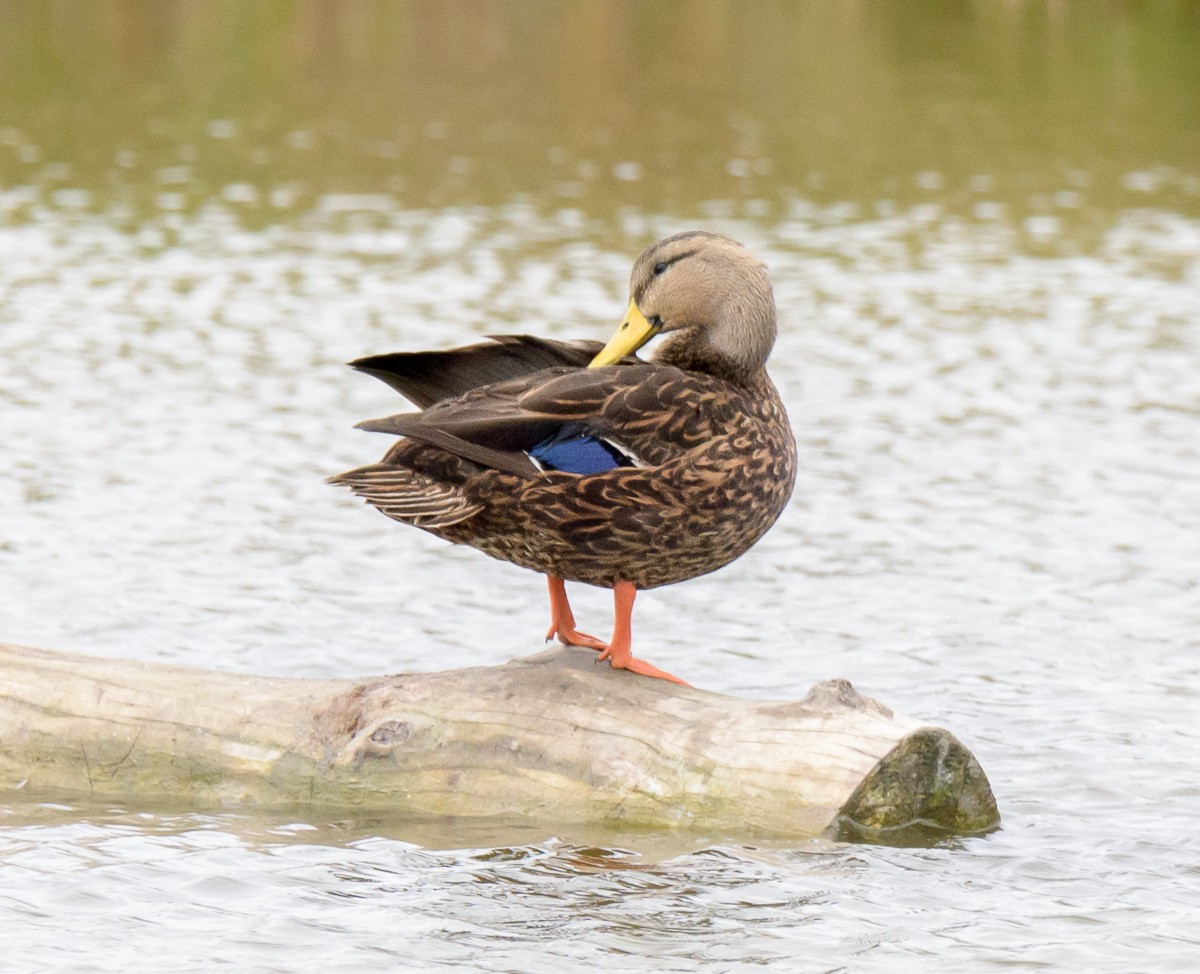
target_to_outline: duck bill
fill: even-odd
[[[624,319],[616,332],[605,347],[592,361],[588,367],[593,368],[614,364],[624,357],[635,352],[643,346],[661,330],[661,325],[652,325],[644,316],[633,299],[631,299]]]

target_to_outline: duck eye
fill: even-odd
[[[670,266],[669,262],[664,261],[656,264],[653,269],[653,272],[655,276],[661,275]]]

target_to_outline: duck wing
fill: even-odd
[[[711,422],[696,422],[705,386],[717,380],[670,366],[639,362],[598,369],[560,367],[472,389],[453,399],[443,399],[422,412],[395,415],[358,424],[358,428],[418,439],[486,467],[530,478],[542,471],[528,454],[547,440],[566,436],[589,438],[612,445],[632,462],[658,464],[698,444],[711,434]]]
[[[357,359],[349,363],[353,368],[382,380],[418,407],[425,408],[443,400],[455,398],[475,388],[517,378],[555,367],[584,368],[603,348],[603,342],[584,340],[567,342],[522,335],[489,336],[489,341],[447,350],[381,354]]]

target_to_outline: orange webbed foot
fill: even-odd
[[[596,637],[578,631],[573,628],[560,625],[552,624],[546,635],[546,641],[556,638],[562,645],[583,647],[595,650],[603,650],[607,647],[604,642]]]
[[[691,686],[683,680],[654,666],[646,661],[633,657],[631,651],[631,614],[637,588],[630,582],[619,581],[614,586],[615,625],[612,641],[601,650],[596,662],[608,660],[613,669],[624,669],[644,676],[661,679],[684,686]]]
[[[649,677],[661,679],[686,687],[691,687],[688,683],[680,678],[660,669],[641,659],[634,657],[626,651],[623,656],[615,656],[612,652],[612,647],[608,646],[597,658],[597,663],[608,660],[613,669],[624,669],[630,672]]]

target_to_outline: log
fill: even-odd
[[[900,715],[837,679],[817,684],[801,702],[760,702],[687,688],[595,665],[592,651],[562,648],[499,666],[354,679],[271,678],[120,659],[96,658],[0,643],[0,787],[12,797],[75,798],[142,804],[168,798],[194,806],[303,806],[475,820],[523,818],[555,822],[692,828],[749,835],[811,836],[828,831],[875,835],[920,824],[959,834],[987,831],[1000,821],[987,778],[970,752],[947,731]]]

